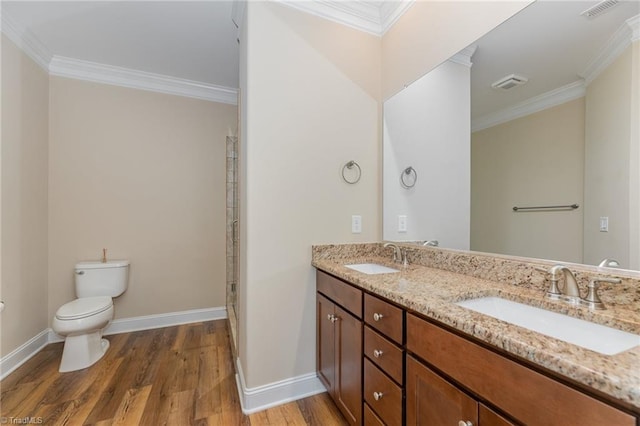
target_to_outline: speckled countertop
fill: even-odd
[[[382,243],[314,246],[312,259],[313,266],[405,307],[449,326],[518,357],[584,385],[597,392],[611,397],[640,413],[640,345],[616,355],[605,355],[546,336],[458,306],[454,303],[463,300],[486,296],[496,296],[566,314],[640,335],[640,273],[598,268],[580,265],[569,265],[575,273],[581,288],[585,288],[584,281],[596,275],[615,276],[622,279],[621,285],[602,286],[600,296],[609,309],[602,311],[594,311],[544,299],[547,278],[536,267],[547,268],[555,263],[541,260],[489,255],[478,253],[403,245],[408,250],[410,263],[406,268],[390,261],[390,251],[383,250]],[[345,264],[369,262],[400,269],[398,273],[369,275],[347,268]]]

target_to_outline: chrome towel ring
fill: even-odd
[[[357,162],[351,160],[345,164],[342,168],[342,177],[345,182],[349,184],[353,184],[358,183],[360,179],[362,174],[361,169]],[[351,176],[350,179],[345,176],[345,171],[348,170],[354,170],[356,176]]]
[[[417,181],[417,171],[410,165],[401,172],[400,179],[402,186],[407,189],[414,187]]]

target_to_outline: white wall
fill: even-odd
[[[640,268],[640,259],[638,259],[638,185],[637,181],[638,173],[638,110],[639,96],[633,93],[632,87],[637,86],[638,74],[637,60],[640,43],[636,42],[631,46],[600,74],[587,88],[586,121],[585,170],[584,263],[597,264],[604,258],[613,258],[619,261],[624,268],[636,269]],[[609,217],[609,232],[599,232],[599,217]],[[630,250],[633,246],[634,257],[630,258]]]
[[[47,217],[48,163],[48,97],[49,85],[48,74],[2,34],[2,75],[1,156],[2,231],[1,248],[2,262],[0,294],[6,305],[0,317],[0,356],[6,355],[48,327],[47,297],[48,229]]]
[[[383,239],[388,240],[438,240],[444,248],[469,249],[470,227],[470,68],[448,60],[384,103],[383,182]],[[416,170],[418,178],[413,188],[407,189],[401,186],[400,175],[408,165]],[[398,215],[407,215],[407,233],[398,232]]]
[[[380,38],[271,2],[248,2],[246,31],[241,42],[241,62],[246,71],[241,73],[242,109],[241,150],[241,191],[240,360],[247,387],[252,388],[315,372],[315,272],[311,265],[311,244],[338,242],[374,241],[380,239],[379,180],[378,168],[380,141],[378,126],[380,119]],[[357,185],[347,185],[340,176],[341,166],[350,160],[358,161],[362,169],[362,178]],[[362,216],[362,234],[351,234],[351,217],[354,213]]]

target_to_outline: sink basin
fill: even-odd
[[[496,297],[483,297],[458,302],[457,305],[560,340],[607,355],[613,355],[640,345],[640,335],[629,333],[605,326],[543,309]]]
[[[363,263],[361,264],[356,264],[344,265],[345,267],[367,274],[371,275],[375,274],[394,273],[399,272],[399,270],[391,268],[386,266],[373,263]]]

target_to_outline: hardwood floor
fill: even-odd
[[[347,425],[346,421],[326,393],[317,395],[247,416],[242,414],[239,402],[226,320],[221,320],[108,336],[111,346],[105,357],[96,364],[84,370],[68,373],[57,372],[62,351],[62,343],[50,344],[0,383],[0,417],[11,417],[21,420],[25,417],[33,417],[36,422],[46,425],[166,425],[171,426],[194,425]]]

